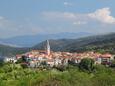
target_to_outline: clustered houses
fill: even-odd
[[[73,56],[71,56],[73,61],[76,63],[78,63],[82,60],[80,59],[86,58],[90,58],[94,60],[95,62],[95,64],[102,64],[109,65],[112,59],[113,61],[114,58],[115,57],[110,54],[106,53],[107,54],[103,54],[92,52],[85,52],[83,53],[75,53],[71,55]]]
[[[4,60],[3,58],[4,62],[10,62],[14,63],[18,61],[17,60],[15,57],[4,57]]]
[[[49,66],[51,67],[55,66],[64,65],[66,66],[68,63],[69,58],[71,57],[62,52],[50,52],[49,56],[46,51],[32,50],[34,51],[28,52],[27,53],[22,55],[21,57],[21,55],[17,55],[16,58],[18,59],[23,56],[25,56],[28,62],[30,67],[38,67],[42,64],[45,63]]]
[[[47,41],[47,45],[46,50],[43,51],[42,49],[42,51],[38,50],[33,50],[22,55],[17,55],[16,58],[18,59],[23,57],[21,56],[25,56],[28,62],[30,67],[38,67],[42,64],[46,64],[50,66],[50,67],[62,65],[67,65],[69,60],[70,61],[71,61],[75,63],[80,63],[81,59],[85,58],[89,58],[94,59],[96,65],[97,64],[102,64],[109,65],[111,61],[112,60],[114,59],[112,55],[110,54],[103,54],[92,52],[77,53],[61,52],[56,52],[50,51],[50,48],[49,41]]]
[[[27,59],[30,65],[28,66],[33,67],[38,67],[42,64],[40,63],[44,63],[44,62],[51,67],[56,66],[63,65],[67,65],[69,60],[70,61],[71,61],[75,63],[80,63],[81,59],[85,58],[89,58],[94,59],[96,65],[97,64],[102,64],[109,65],[111,61],[113,58],[114,57],[110,54],[102,54],[91,52],[77,53],[61,52],[50,52],[49,56],[46,51],[32,50],[34,51],[28,52],[26,53],[21,56],[22,55],[18,55],[16,56],[18,60],[20,58],[23,56],[25,56]]]
[[[51,67],[56,66],[63,65],[67,65],[68,63],[68,59],[69,59],[68,55],[64,54],[66,53],[60,52],[54,52],[50,51],[50,47],[48,39],[47,42],[46,50],[42,51],[44,50],[40,51],[42,50],[33,50],[30,52],[28,52],[22,55],[17,55],[16,58],[18,59],[22,57],[23,56],[25,56],[27,61],[28,62],[30,67],[38,67],[44,64],[46,64]]]

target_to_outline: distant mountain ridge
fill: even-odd
[[[92,51],[100,52],[101,53],[106,53],[104,52],[115,54],[115,33],[110,33],[112,34],[107,34],[99,35],[84,37],[76,39],[51,39],[49,41],[51,46],[51,50],[54,51],[62,51],[77,52]],[[37,50],[44,50],[46,45],[46,41],[42,41],[44,42],[39,43],[32,47],[28,48],[21,48],[13,47],[5,45],[0,45],[0,55],[14,55],[26,52],[34,49]]]
[[[36,44],[48,39],[64,39],[68,38],[69,39],[73,39],[87,36],[94,35],[92,33],[82,32],[75,33],[71,33],[65,32],[67,33],[63,33],[51,34],[41,34],[29,36],[20,36],[4,39],[0,39],[0,43],[2,44],[9,45],[14,45],[20,47],[31,47],[35,45],[36,45]]]
[[[90,36],[77,39],[66,39],[54,40],[50,40],[51,49],[54,51],[63,51],[76,52],[91,51],[106,52],[115,53],[114,50],[115,52],[115,33],[111,33],[109,34],[108,34],[104,35],[106,34],[100,35]],[[33,49],[43,49],[43,47],[45,43],[46,42],[43,42],[33,47]]]
[[[6,45],[4,45],[0,44],[0,56],[13,56],[17,54],[25,53],[25,52],[29,51],[29,48],[18,48],[20,47],[16,48],[18,47],[13,47]]]

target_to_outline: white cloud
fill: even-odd
[[[7,29],[11,27],[13,28],[14,24],[10,21],[4,17],[2,16],[0,16],[0,28],[3,29],[7,28]]]
[[[44,32],[43,31],[42,28],[35,25],[29,22],[24,22],[19,24],[14,22],[14,21],[8,19],[8,18],[0,16],[0,39],[2,37],[3,38],[12,37],[12,36],[27,35],[34,35],[40,33]]]
[[[64,2],[64,6],[72,6],[73,4],[68,2]]]
[[[0,16],[0,27],[3,27],[5,25],[6,21],[4,18],[5,17]]]
[[[67,12],[43,12],[42,14],[43,18],[47,20],[52,22],[53,20],[53,22],[57,21],[61,21],[62,23],[62,21],[66,22],[70,22],[70,23],[75,25],[76,24],[77,25],[84,24],[88,23],[86,22],[87,18],[86,16],[88,15],[83,14],[79,14]]]
[[[0,20],[5,18],[1,16],[0,15]]]
[[[78,13],[66,12],[43,12],[42,14],[44,18],[49,20],[49,21],[53,20],[54,21],[68,21],[74,24],[87,24],[87,22],[94,22],[95,21],[107,24],[115,24],[115,19],[112,15],[111,17],[111,12],[109,8],[104,8],[100,9],[97,9],[95,12],[82,14]]]
[[[94,12],[95,13],[89,13],[88,15],[89,17],[99,21],[103,23],[111,24],[115,24],[115,19],[112,15],[111,17],[111,13],[110,8],[101,8],[103,9],[99,9]]]
[[[73,22],[74,26],[75,25],[87,24],[87,22],[83,21],[76,21],[78,22]]]
[[[73,13],[65,12],[44,12],[42,13],[43,17],[45,17],[47,19],[71,19],[69,20],[74,19],[76,18],[76,15]]]

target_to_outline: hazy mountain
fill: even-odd
[[[78,52],[89,51],[91,50],[101,52],[106,52],[115,53],[114,50],[115,52],[115,33],[110,33],[112,34],[103,35],[99,35],[86,37],[77,39],[69,39],[53,40],[48,40],[50,41],[51,49],[54,51],[63,51],[76,52],[76,51]],[[33,49],[44,49],[44,45],[47,43],[45,41],[41,43],[36,45],[36,46],[33,47]]]
[[[65,51],[74,52],[78,51],[76,52],[92,51],[92,50],[94,51],[103,53],[106,52],[114,53],[115,55],[115,33],[110,33],[112,34],[102,35],[91,36],[75,39],[61,39],[55,40],[57,39],[53,40],[51,40],[53,39],[49,40],[51,47],[52,50],[55,51]],[[42,49],[44,50],[46,45],[46,41],[42,41],[44,42],[39,43],[36,45],[32,47],[28,48],[21,48],[13,47],[5,45],[0,45],[0,56],[3,55],[13,55],[23,53],[33,49],[38,49],[36,50]]]
[[[19,48],[13,47],[6,45],[4,45],[0,44],[0,57],[5,56],[10,56],[18,54],[27,52],[29,49],[30,48]]]
[[[60,51],[66,46],[69,44],[70,44],[75,41],[73,40],[75,39],[66,39],[52,40],[53,39],[49,40],[51,48],[53,51]],[[46,43],[46,41],[44,41],[38,44],[31,48],[34,49],[45,49]]]
[[[81,32],[77,33],[64,33],[50,34],[46,34],[48,35],[41,34],[29,36],[20,36],[4,39],[0,39],[0,44],[10,45],[20,47],[18,46],[25,47],[30,47],[35,45],[36,44],[48,39],[61,39],[66,38],[64,39],[68,38],[66,39],[71,39],[83,37],[91,35],[93,35],[93,34],[85,32]]]

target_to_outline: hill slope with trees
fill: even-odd
[[[0,44],[0,56],[10,56],[22,53],[26,52],[30,49],[28,48],[18,48],[5,45]]]
[[[75,39],[68,39],[52,40],[48,40],[50,41],[51,49],[54,51],[65,51],[74,52],[78,51],[76,52],[92,51],[97,51],[102,53],[107,52],[114,53],[115,47],[115,33],[111,33],[111,34],[95,36],[91,36],[83,38]],[[33,47],[33,49],[44,49],[44,47],[46,43],[46,41],[43,42]]]
[[[99,35],[86,37],[77,39],[65,39],[51,40],[53,39],[49,40],[51,46],[51,50],[54,51],[62,51],[77,52],[93,51],[94,51],[102,53],[108,52],[109,53],[115,54],[115,33],[110,33],[112,34],[103,35]],[[13,47],[5,45],[0,44],[0,56],[3,55],[1,56],[8,55],[14,55],[26,52],[30,50],[36,49],[37,50],[44,50],[46,45],[46,41],[44,41],[32,47],[28,48],[21,48]]]

